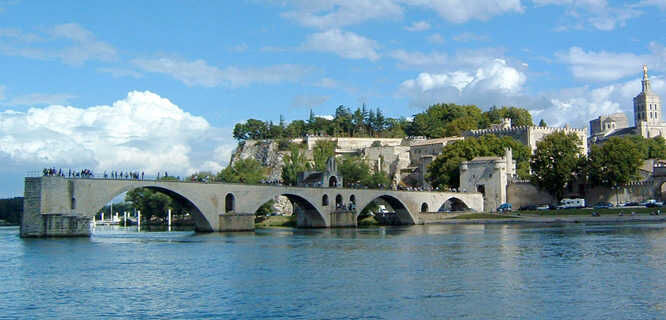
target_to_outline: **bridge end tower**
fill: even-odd
[[[76,200],[73,196],[73,187],[68,180],[63,177],[29,177],[25,179],[24,202],[24,210],[21,220],[20,237],[89,237],[91,233],[91,225],[92,217],[76,214]]]

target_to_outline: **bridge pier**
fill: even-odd
[[[330,227],[333,228],[356,227],[357,225],[356,216],[354,212],[345,210],[343,211],[335,211],[330,213]]]
[[[222,232],[243,231],[253,231],[255,228],[255,214],[232,213],[219,214],[219,227],[218,231]]]

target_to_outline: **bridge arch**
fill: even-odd
[[[394,211],[388,215],[388,219],[385,219],[384,223],[388,224],[409,225],[416,224],[416,219],[412,215],[407,205],[402,201],[396,197],[389,194],[383,194],[373,198],[362,206],[356,213],[356,217],[358,220],[358,217],[363,210],[372,203],[377,200],[380,199],[387,203]],[[381,217],[375,217],[378,218],[381,220]]]
[[[428,204],[424,202],[425,203],[422,203],[420,212],[428,212]]]
[[[258,206],[250,211],[253,213],[257,211],[263,204],[279,196],[285,196],[292,203],[293,209],[293,213],[296,215],[298,227],[315,228],[322,228],[328,226],[325,218],[316,205],[309,200],[298,194],[288,192],[286,193],[277,193],[270,196],[271,197],[259,202]],[[328,203],[328,196],[324,195],[322,198]]]
[[[86,206],[91,210],[85,210],[85,213],[94,215],[109,202],[119,195],[135,189],[144,188],[163,193],[182,204],[185,208],[189,209],[195,224],[196,231],[203,232],[212,232],[214,229],[211,223],[204,213],[205,211],[201,209],[201,204],[197,203],[192,198],[183,192],[164,185],[154,184],[127,184],[107,192],[102,196],[98,198],[101,201],[91,202]]]
[[[439,208],[439,212],[465,211],[470,210],[470,207],[462,200],[457,197],[451,197],[442,203],[442,204]]]

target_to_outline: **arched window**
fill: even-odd
[[[342,208],[344,207],[343,200],[342,196],[339,193],[336,197],[336,208]]]
[[[337,178],[335,176],[331,176],[329,180],[329,187],[335,188],[336,186],[337,188]]]
[[[421,212],[428,212],[428,204],[426,203],[422,203],[421,208]]]
[[[235,200],[234,197],[232,193],[228,193],[225,198],[225,212],[230,212],[234,211],[235,207],[234,209]]]
[[[323,194],[322,201],[322,205],[324,206],[328,206],[329,202],[328,197],[329,196],[325,194],[324,196]]]
[[[356,204],[356,200],[355,195],[351,195],[349,201],[353,204],[355,205]]]

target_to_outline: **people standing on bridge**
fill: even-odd
[[[141,180],[144,180],[144,173],[142,170],[141,175]]]

